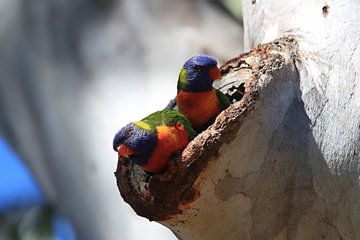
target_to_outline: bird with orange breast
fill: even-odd
[[[211,124],[212,124],[218,114],[229,106],[230,102],[226,96],[221,92],[213,88],[213,81],[221,79],[221,73],[217,65],[217,61],[212,57],[204,55],[200,55],[192,57],[186,61],[181,70],[178,78],[176,102],[180,113],[182,113],[190,122],[193,128],[198,132],[204,130]]]

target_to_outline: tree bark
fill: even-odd
[[[138,214],[166,225],[182,239],[360,239],[360,211],[359,172],[360,133],[359,42],[360,3],[353,1],[345,3],[336,0],[325,3],[321,1],[257,1],[244,1],[245,45],[249,48],[260,45],[249,52],[231,60],[222,66],[223,84],[220,88],[235,102],[218,116],[214,124],[195,138],[179,157],[175,157],[164,174],[147,176],[136,166],[120,158],[116,175],[122,196]]]

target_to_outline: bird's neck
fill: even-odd
[[[188,131],[185,129],[179,129],[175,127],[171,127],[163,125],[156,127],[157,131],[157,141],[158,139],[157,145],[147,163],[141,167],[146,171],[156,173],[162,172],[166,166],[171,156],[175,151],[179,151],[184,149],[188,143],[189,135]]]
[[[208,122],[208,120],[219,113],[219,102],[216,93],[217,92],[213,89],[209,91],[196,93],[192,92],[179,91],[176,99],[179,111],[187,117],[191,123],[195,128],[199,127]]]

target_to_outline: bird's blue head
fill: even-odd
[[[217,65],[217,61],[213,58],[209,56],[203,55],[197,55],[199,56],[194,56],[187,60],[183,66],[180,72],[178,82],[178,91],[193,92],[202,92],[211,90],[213,81],[221,79],[221,73]]]
[[[145,165],[148,161],[151,155],[157,144],[157,138],[156,131],[152,131],[151,129],[147,129],[139,122],[133,122],[135,123],[130,123],[118,131],[113,140],[113,149],[118,152],[120,156],[127,158],[133,161],[137,164],[141,166]]]

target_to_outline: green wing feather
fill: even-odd
[[[216,90],[216,93],[220,103],[221,110],[223,110],[230,106],[231,102],[230,101],[220,90]]]
[[[187,118],[186,118],[180,113],[174,110],[161,110],[163,111],[158,111],[151,114],[143,119],[139,122],[134,122],[134,124],[142,128],[142,129],[150,131],[155,130],[156,126],[158,126],[164,124],[168,126],[169,124],[173,122],[174,123],[181,122],[187,130],[192,138],[196,136],[197,134],[193,128],[192,128],[190,123]]]

